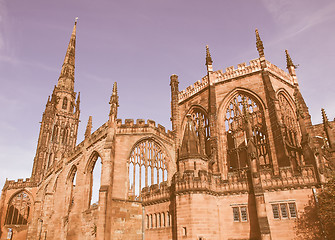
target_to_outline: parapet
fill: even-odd
[[[234,66],[227,67],[224,72],[220,70],[213,72],[214,78],[214,82],[216,83],[225,81],[229,81],[235,78],[238,78],[252,73],[257,72],[262,70],[259,58],[249,61],[249,66],[245,62],[237,65],[237,69],[234,68]],[[192,85],[191,85],[184,90],[180,91],[178,97],[179,103],[198,93],[204,89],[208,86],[208,77],[206,76],[199,80]],[[266,66],[269,72],[270,72],[277,76],[287,83],[292,84],[294,83],[291,75],[268,61],[266,61]]]
[[[143,188],[141,192],[143,206],[148,205],[154,204],[160,202],[165,202],[170,200],[171,190],[166,181],[159,184],[155,184],[148,187]]]
[[[25,180],[21,179],[16,180],[18,181],[12,180],[6,180],[5,184],[4,185],[3,190],[8,189],[6,190],[13,189],[20,189],[30,187],[36,187],[37,185],[36,183],[30,180],[30,178],[26,178]]]
[[[156,125],[155,121],[148,119],[146,123],[145,120],[141,119],[137,119],[135,122],[134,119],[125,119],[123,124],[121,119],[117,119],[118,134],[124,134],[138,132],[148,132],[151,130],[150,129],[154,131],[158,134],[161,134],[169,138],[172,138],[173,136],[172,132],[170,130],[166,131],[165,127],[159,124]]]

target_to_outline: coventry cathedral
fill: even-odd
[[[77,23],[75,23],[57,84],[47,102],[42,118],[36,152],[30,178],[6,181],[1,193],[0,206],[0,238],[19,240],[94,240],[203,240],[294,239],[296,220],[303,211],[311,196],[316,196],[329,176],[328,166],[335,160],[335,122],[328,119],[322,108],[323,123],[314,125],[301,92],[293,61],[286,49],[287,70],[282,70],[265,58],[263,43],[256,28],[256,40],[257,58],[222,70],[213,70],[213,61],[207,45],[205,55],[206,75],[184,90],[179,89],[179,80],[177,75],[170,76],[171,95],[171,114],[172,130],[168,131],[161,125],[152,120],[117,119],[119,105],[117,84],[111,85],[110,109],[106,109],[106,122],[92,133],[92,116],[88,120],[84,141],[76,143],[80,113],[80,93],[76,93],[74,83],[76,32]],[[97,203],[92,204],[93,172],[97,164],[101,164],[100,181]]]

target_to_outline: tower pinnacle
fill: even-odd
[[[260,59],[262,57],[264,57],[264,48],[263,43],[261,39],[257,28],[255,29],[256,37],[256,44],[257,50],[259,54]]]
[[[207,66],[207,70],[208,72],[212,72],[213,71],[212,64],[213,63],[209,49],[208,45],[206,45],[206,63],[205,65]]]
[[[76,27],[78,18],[76,18],[75,22],[71,36],[66,53],[62,67],[60,75],[58,82],[57,87],[63,89],[70,91],[74,91],[74,80],[75,60],[75,55],[76,35]]]
[[[114,82],[113,89],[109,104],[110,104],[110,114],[109,112],[110,120],[114,121],[117,117],[117,110],[119,106],[119,103],[117,91],[117,84],[118,83]]]

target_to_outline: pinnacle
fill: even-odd
[[[206,65],[212,65],[213,62],[211,56],[208,45],[206,45]]]
[[[327,116],[324,108],[321,108],[322,116],[324,124],[325,123],[329,122],[328,121],[328,117]]]
[[[257,28],[255,29],[256,37],[256,44],[257,50],[259,53],[259,57],[264,57],[264,48],[263,43],[261,39]]]
[[[287,69],[288,69],[292,66],[295,68],[297,68],[297,66],[293,64],[293,62],[288,52],[288,50],[285,50],[286,58],[287,65]]]

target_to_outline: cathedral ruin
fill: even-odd
[[[170,76],[171,96],[171,113],[172,131],[166,131],[165,127],[150,120],[117,119],[119,103],[116,82],[109,101],[110,107],[108,121],[92,133],[92,117],[86,127],[85,138],[80,144],[76,143],[80,113],[80,94],[75,92],[74,82],[76,31],[77,23],[75,23],[57,85],[47,103],[43,114],[31,178],[5,181],[0,200],[0,239],[57,240],[70,239],[125,240],[191,240],[293,239],[295,221],[308,202],[309,197],[315,195],[327,180],[327,167],[335,157],[335,123],[327,119],[326,112],[322,110],[323,124],[313,125],[307,106],[300,91],[293,61],[286,50],[287,73],[265,59],[263,43],[256,28],[256,45],[259,57],[246,63],[214,72],[212,56],[207,45],[205,64],[207,72],[203,78],[184,90],[179,90],[179,80],[177,75]],[[93,171],[97,163],[101,163],[101,178],[98,203],[92,203]]]

